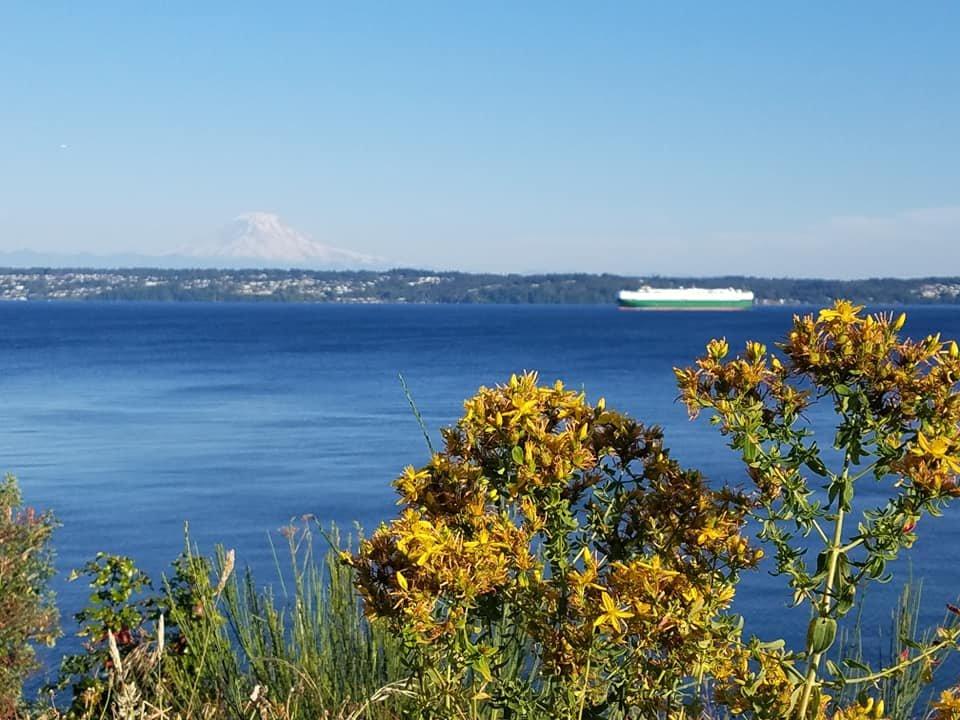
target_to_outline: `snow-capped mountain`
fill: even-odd
[[[128,254],[54,253],[26,250],[8,253],[0,252],[0,266],[21,267],[58,267],[111,268],[132,267],[173,268],[294,268],[320,270],[379,270],[391,267],[388,260],[321,244],[285,224],[274,213],[252,212],[238,216],[228,224],[209,242],[194,243],[167,254]]]
[[[226,261],[231,265],[248,262],[251,266],[280,265],[332,268],[360,268],[383,265],[383,259],[321,244],[282,222],[277,215],[264,212],[251,212],[240,215],[224,227],[213,242],[187,248],[177,254],[190,257]]]

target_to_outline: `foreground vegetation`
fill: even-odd
[[[205,558],[188,544],[167,578],[154,587],[129,558],[101,554],[76,574],[92,587],[91,606],[79,614],[84,651],[63,660],[60,684],[43,703],[19,702],[19,682],[31,661],[25,646],[51,638],[47,545],[52,522],[23,511],[9,483],[0,520],[0,589],[18,601],[0,606],[0,652],[19,659],[0,713],[72,718],[427,718],[500,719],[779,718],[848,720],[925,717],[960,720],[960,689],[942,691],[927,708],[924,694],[941,662],[960,645],[960,609],[948,604],[945,621],[936,628],[917,628],[915,591],[907,587],[895,615],[895,643],[884,663],[856,651],[856,606],[868,585],[888,579],[887,564],[910,549],[919,529],[960,495],[960,348],[936,335],[915,341],[900,338],[906,316],[864,315],[861,308],[842,301],[814,316],[797,317],[778,354],[755,342],[732,359],[726,341],[714,339],[693,366],[676,370],[681,396],[693,417],[706,413],[745,464],[747,487],[718,484],[673,460],[662,433],[564,386],[539,384],[536,374],[517,376],[466,401],[463,419],[443,432],[443,446],[423,468],[407,468],[396,482],[400,515],[352,548],[332,533],[324,557],[315,559],[310,521],[287,527],[292,580],[275,595],[236,570],[232,551]],[[746,638],[731,605],[742,574],[753,570],[767,552],[798,622],[808,623],[806,641],[793,649],[777,638]],[[833,450],[820,449],[805,413],[816,402],[828,405],[836,419]],[[884,502],[864,509],[858,499],[865,482],[885,491]]]

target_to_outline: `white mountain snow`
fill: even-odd
[[[283,265],[334,268],[360,268],[383,265],[383,259],[321,244],[282,222],[277,215],[265,212],[251,212],[240,215],[224,227],[215,240],[209,243],[184,249],[178,254],[210,260],[226,260],[232,265],[239,263],[248,263],[252,266],[267,265]]]

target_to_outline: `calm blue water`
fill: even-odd
[[[268,536],[294,516],[306,513],[349,527],[355,520],[370,528],[396,510],[389,483],[405,465],[426,460],[425,444],[397,379],[402,372],[431,430],[456,420],[463,400],[480,385],[503,381],[513,372],[536,368],[547,382],[558,378],[650,423],[663,424],[676,457],[715,478],[736,483],[744,478],[740,465],[707,422],[690,423],[676,397],[671,367],[692,361],[711,337],[725,335],[735,347],[750,337],[773,343],[788,327],[792,310],[760,309],[744,313],[622,313],[611,307],[497,306],[327,306],[247,304],[0,304],[0,469],[18,475],[28,502],[55,510],[63,525],[56,536],[61,604],[65,617],[81,607],[86,589],[62,577],[101,550],[131,555],[157,577],[182,548],[184,522],[203,550],[218,542],[236,548],[239,562],[253,566],[264,583],[274,577]],[[924,579],[925,621],[940,620],[945,603],[960,594],[959,515],[954,508],[939,522],[925,522],[912,561],[912,575]],[[759,571],[747,576],[737,604],[749,618],[748,631],[799,641],[806,624],[801,612],[784,610],[788,596],[782,581]],[[960,337],[960,312],[954,308],[913,308],[907,328],[914,336],[941,329],[946,337]],[[887,628],[887,604],[897,587],[888,586],[871,593],[867,608],[868,626]],[[899,564],[899,578],[907,576],[907,564]]]

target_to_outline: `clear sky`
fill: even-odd
[[[960,274],[960,2],[768,2],[505,2],[45,2],[0,2],[0,250],[159,253],[205,239],[239,212],[270,211],[319,241],[413,265],[472,270],[795,275],[834,276]]]

